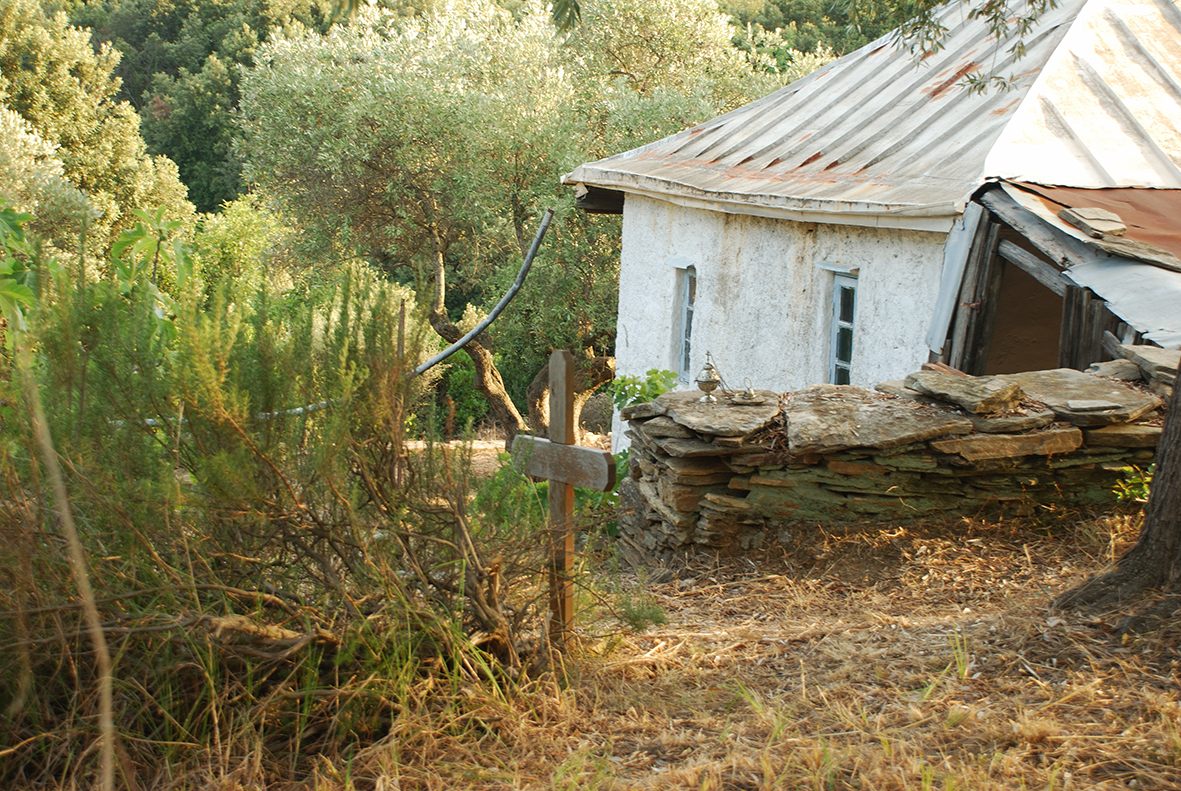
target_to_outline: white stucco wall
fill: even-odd
[[[851,383],[869,386],[885,380],[901,378],[927,360],[926,334],[939,288],[945,233],[803,223],[692,209],[645,197],[628,195],[625,200],[616,358],[617,375],[644,375],[648,369],[676,369],[680,312],[678,270],[668,259],[692,263],[697,272],[697,297],[693,322],[691,376],[703,366],[707,350],[731,387],[740,388],[748,377],[755,388],[785,391],[828,381],[834,272],[817,267],[821,262],[859,268]],[[626,446],[616,414],[614,450]]]

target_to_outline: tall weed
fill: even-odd
[[[142,227],[103,281],[74,277],[28,250],[24,339],[92,576],[101,625],[112,654],[120,770],[127,781],[212,754],[227,760],[261,751],[262,775],[294,775],[319,752],[345,750],[383,738],[410,712],[435,712],[452,724],[467,722],[465,697],[445,691],[475,681],[495,697],[526,669],[518,648],[536,613],[540,542],[523,526],[470,513],[466,467],[442,445],[411,454],[402,441],[406,417],[431,384],[407,375],[434,343],[408,291],[360,267],[342,269],[335,281],[296,294],[224,277],[211,292],[195,277],[184,245],[140,243],[154,228]],[[0,657],[0,731],[0,784],[91,783],[96,774],[96,666],[36,446],[28,404],[6,355],[0,375]],[[411,319],[401,340],[398,314],[403,302]]]

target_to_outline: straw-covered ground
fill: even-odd
[[[625,590],[617,602],[634,623],[666,617],[666,623],[612,633],[608,622],[585,625],[579,644],[566,657],[567,683],[562,689],[544,683],[502,702],[473,703],[473,724],[456,731],[426,727],[403,731],[400,751],[376,744],[352,763],[359,788],[746,789],[1128,789],[1181,789],[1181,620],[1174,617],[1144,637],[1121,633],[1119,612],[1100,617],[1050,611],[1048,600],[1122,552],[1136,536],[1138,515],[1097,518],[1081,516],[994,522],[967,519],[953,524],[799,532],[788,545],[741,558],[699,559],[670,580],[656,584],[610,575],[599,586]],[[320,776],[326,788],[343,779],[337,770]]]

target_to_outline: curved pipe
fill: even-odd
[[[413,370],[412,376],[418,376],[444,360],[462,348],[475,337],[486,329],[499,315],[521,288],[530,269],[541,243],[554,215],[555,210],[551,208],[546,211],[539,229],[528,251],[518,275],[510,288],[484,320],[449,347]]]

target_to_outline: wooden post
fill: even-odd
[[[549,579],[550,585],[550,603],[553,627],[551,634],[559,637],[572,623],[574,614],[572,573],[574,560],[573,489],[575,485],[605,491],[612,489],[615,482],[615,464],[610,452],[575,445],[574,409],[573,356],[568,350],[557,350],[550,357],[550,436],[548,440],[520,433],[514,440],[513,456],[525,460],[525,473],[548,479],[549,526],[551,539]]]
[[[549,519],[553,542],[550,575],[551,612],[554,624],[567,627],[573,622],[573,585],[571,576],[574,558],[574,534],[572,523],[574,497],[572,484],[551,479],[548,488]],[[573,370],[573,356],[568,350],[558,350],[552,353],[549,364],[550,372],[550,411],[549,438],[551,443],[569,446],[575,445]]]

